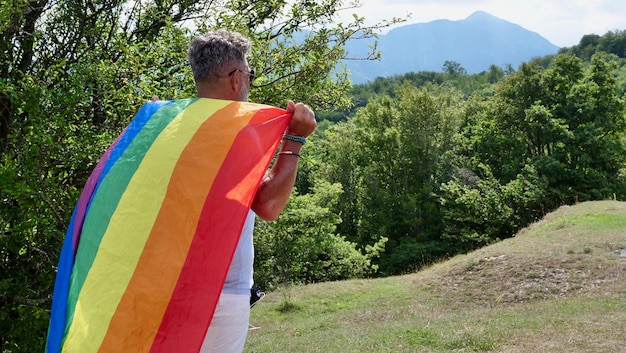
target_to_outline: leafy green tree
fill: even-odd
[[[332,211],[342,191],[341,185],[336,183],[321,182],[314,186],[311,193],[303,195],[292,195],[286,208],[277,221],[271,222],[260,221],[255,230],[255,249],[256,257],[255,282],[265,288],[271,289],[277,286],[338,280],[365,276],[377,271],[372,259],[378,256],[383,242],[367,248],[363,253],[357,249],[356,244],[348,241],[343,237],[336,233],[336,226],[341,220],[338,214]]]
[[[446,60],[443,65],[442,70],[445,73],[452,76],[463,76],[467,75],[467,71],[463,68],[459,62]]]
[[[504,70],[500,67],[496,65],[490,65],[488,71],[488,82],[493,84],[497,82],[505,76]]]
[[[593,55],[600,52],[604,52],[615,55],[621,58],[626,58],[626,30],[617,30],[613,31],[609,31],[601,36],[594,34],[588,34],[583,36],[578,44],[569,48],[561,48],[558,53],[565,54],[569,54],[577,56],[585,61],[589,61]]]
[[[584,75],[572,88],[566,104],[570,111],[575,111],[567,121],[571,133],[565,143],[567,154],[565,161],[572,175],[574,195],[576,199],[581,201],[605,198],[617,194],[621,196],[626,192],[623,188],[620,172],[626,164],[626,147],[624,136],[626,129],[626,106],[624,100],[618,95],[615,78],[612,73],[616,68],[616,63],[608,54],[600,53],[593,56],[589,68],[585,71]]]
[[[603,51],[607,53],[613,54],[617,56],[622,58],[626,58],[626,30],[617,30],[615,31],[609,31],[599,39],[597,51]]]
[[[466,153],[489,166],[496,179],[505,184],[514,179],[529,164],[534,167],[539,175],[548,181],[548,209],[564,203],[608,197],[614,194],[620,195],[624,193],[622,177],[620,173],[626,162],[624,151],[624,102],[620,96],[614,77],[615,61],[605,54],[596,54],[588,67],[584,67],[580,59],[567,55],[560,55],[556,57],[552,66],[545,70],[536,65],[522,64],[519,71],[508,76],[497,84],[493,99],[472,113],[474,124],[468,125],[466,132],[468,147]]]
[[[601,37],[596,34],[591,34],[587,35],[584,35],[581,39],[578,45],[571,48],[571,52],[578,57],[586,61],[590,60],[593,55],[597,50],[599,42]],[[562,49],[560,52],[567,52]]]
[[[467,252],[512,236],[515,232],[538,216],[538,206],[544,201],[546,184],[531,166],[526,167],[515,179],[505,184],[497,180],[491,172],[488,166],[482,164],[472,169],[478,170],[477,175],[469,168],[458,168],[451,180],[442,184],[438,194],[440,198],[442,218],[444,226],[442,237],[451,249],[457,252]]]
[[[453,248],[468,251],[512,235],[519,229],[551,209],[567,203],[621,196],[625,193],[623,174],[626,158],[624,151],[624,102],[619,93],[614,76],[616,61],[607,54],[595,54],[587,67],[579,58],[568,55],[559,55],[553,58],[549,67],[545,69],[536,62],[522,64],[518,71],[507,76],[496,84],[493,97],[473,96],[466,105],[464,129],[458,151],[450,155],[452,163],[452,179],[442,182],[439,192],[442,220],[444,227],[443,236]]]
[[[361,245],[374,244],[382,238],[388,238],[387,249],[381,260],[381,268],[384,273],[397,273],[424,263],[424,253],[404,254],[402,261],[395,257],[393,265],[384,265],[385,261],[392,256],[394,251],[402,249],[404,244],[424,242],[438,237],[439,219],[436,200],[432,193],[437,187],[435,182],[438,169],[443,163],[441,159],[446,151],[452,149],[453,134],[458,130],[460,97],[452,93],[442,91],[437,94],[426,89],[418,89],[406,84],[397,88],[395,100],[385,95],[370,102],[345,123],[335,125],[325,132],[325,139],[320,141],[318,150],[313,153],[328,162],[320,167],[319,176],[343,184],[344,191],[338,205],[343,221],[337,229],[349,239]]]
[[[334,24],[333,19],[343,2],[334,0],[292,2],[223,0],[217,1],[118,1],[114,0],[78,1],[19,0],[2,2],[0,9],[0,222],[0,343],[2,352],[31,352],[43,350],[54,275],[61,243],[74,205],[89,173],[106,148],[128,123],[140,105],[155,94],[167,100],[196,95],[186,57],[188,43],[196,33],[210,28],[225,27],[240,31],[252,38],[255,48],[250,61],[260,76],[254,83],[250,99],[269,104],[284,105],[287,98],[310,102],[316,108],[346,105],[345,93],[349,86],[343,74],[336,75],[334,68],[344,53],[343,46],[349,38],[373,36],[373,28],[364,26],[362,18],[356,17],[352,23]],[[304,37],[297,37],[305,26],[310,29]]]

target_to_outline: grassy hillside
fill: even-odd
[[[626,249],[626,202],[603,201],[583,203],[570,207],[563,207],[522,231],[515,237],[466,255],[458,256],[419,272],[402,276],[369,280],[356,280],[295,287],[271,293],[252,310],[251,323],[261,328],[249,333],[246,352],[566,352],[626,352],[626,257],[620,256],[621,249]]]

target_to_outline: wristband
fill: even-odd
[[[306,138],[301,136],[297,136],[285,134],[283,137],[283,139],[301,143],[303,146],[306,142]]]
[[[300,157],[300,154],[297,153],[292,151],[283,151],[278,153],[280,154],[278,155],[290,155],[298,157]]]

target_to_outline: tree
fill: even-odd
[[[504,70],[498,66],[493,64],[489,66],[488,73],[488,82],[493,84],[497,82],[505,76]]]
[[[466,71],[459,62],[446,60],[443,65],[442,70],[443,72],[448,74],[452,76],[461,76],[468,75]]]
[[[601,36],[594,34],[588,34],[583,36],[580,41],[579,44],[569,48],[561,48],[558,53],[575,55],[585,61],[590,61],[593,55],[600,52],[604,52],[615,55],[621,58],[626,58],[626,30],[616,30],[614,31],[609,31]]]
[[[384,242],[368,247],[362,252],[357,249],[357,245],[336,233],[336,226],[341,220],[338,214],[332,211],[341,193],[341,185],[320,181],[308,195],[293,194],[281,217],[275,222],[260,221],[255,231],[255,261],[257,265],[255,271],[255,282],[265,288],[271,289],[281,285],[287,285],[338,280],[365,276],[377,271],[372,259],[378,256]]]
[[[547,179],[549,192],[547,210],[565,203],[603,198],[624,193],[623,178],[620,173],[626,162],[624,151],[624,105],[612,73],[617,66],[608,54],[596,54],[588,67],[583,67],[581,59],[568,55],[558,55],[550,68],[544,70],[535,65],[522,64],[519,71],[508,76],[497,84],[493,99],[474,112],[470,120],[476,123],[467,127],[466,135],[471,144],[466,152],[489,166],[496,179],[505,184],[514,179],[528,165],[532,165],[540,176]]]
[[[623,181],[620,173],[626,165],[626,142],[623,135],[626,130],[626,106],[624,100],[618,95],[617,84],[612,73],[617,67],[615,61],[608,55],[604,53],[598,53],[592,57],[590,65],[580,80],[573,85],[567,100],[563,105],[576,113],[569,116],[568,125],[571,132],[564,144],[567,155],[565,162],[572,174],[574,198],[581,201],[605,198],[614,195],[624,195]]]
[[[447,245],[456,252],[467,252],[512,236],[522,227],[533,221],[540,213],[538,207],[544,201],[546,184],[538,175],[532,166],[528,166],[517,175],[516,179],[504,184],[497,180],[486,165],[481,164],[472,168],[478,171],[477,175],[469,168],[462,167],[457,169],[451,180],[442,184],[438,193],[441,206],[443,229],[442,238],[446,240]]]
[[[626,58],[626,30],[618,30],[614,31],[609,31],[599,39],[597,51],[603,51],[608,53],[613,54],[621,58]]]
[[[319,142],[319,150],[312,152],[327,162],[320,166],[319,176],[343,185],[344,191],[337,206],[344,221],[338,226],[339,232],[362,247],[377,243],[380,239],[388,238],[387,249],[380,261],[383,274],[397,273],[423,265],[433,259],[430,255],[432,248],[394,258],[394,251],[399,251],[406,246],[439,238],[439,217],[436,200],[433,196],[440,167],[444,164],[442,156],[453,147],[454,136],[458,128],[460,97],[450,92],[414,88],[407,84],[397,88],[395,100],[386,95],[372,100],[345,123],[331,127],[325,133],[325,139]],[[393,264],[385,262],[393,257]]]
[[[142,103],[155,94],[168,100],[195,95],[192,77],[186,59],[187,46],[195,32],[217,27],[239,30],[252,38],[255,48],[250,61],[260,76],[254,83],[250,98],[270,104],[284,105],[286,97],[305,100],[316,108],[348,104],[344,94],[349,86],[344,74],[335,75],[336,62],[344,55],[343,46],[349,38],[372,36],[374,27],[365,27],[363,18],[356,17],[352,23],[331,25],[336,12],[342,9],[342,2],[334,0],[292,2],[255,0],[187,1],[119,1],[115,0],[79,1],[17,0],[0,5],[0,204],[0,274],[0,331],[2,352],[42,352],[55,268],[61,243],[74,205],[89,173],[105,149],[127,124]],[[304,38],[297,38],[305,26],[310,29]]]

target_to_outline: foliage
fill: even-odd
[[[468,88],[464,83],[479,82],[477,78],[470,78],[453,62],[449,62],[441,85],[426,84],[419,90],[408,79],[398,86],[393,84],[397,78],[378,79],[369,86],[355,86],[356,97],[368,96],[367,103],[344,122],[330,125],[321,135],[315,147],[316,169],[308,173],[342,184],[344,191],[338,203],[342,218],[337,231],[362,247],[384,236],[389,239],[379,262],[381,274],[401,273],[419,268],[424,264],[455,253],[468,251],[511,236],[519,229],[558,206],[579,201],[625,197],[624,104],[615,76],[619,61],[611,55],[597,54],[587,63],[570,55],[559,55],[522,64],[517,71],[500,72],[496,66],[483,76],[487,83],[491,74],[496,82],[490,87],[478,85],[471,95],[458,94]]]
[[[410,72],[400,75],[396,75],[389,77],[378,77],[368,84],[353,85],[350,91],[351,99],[351,104],[348,108],[334,107],[330,110],[321,110],[317,115],[319,119],[335,122],[344,121],[350,116],[354,115],[358,109],[366,106],[370,99],[384,95],[395,98],[398,87],[405,85],[419,88],[423,87],[440,86],[457,89],[467,97],[474,94],[492,95],[492,85],[514,71],[511,67],[502,68],[496,65],[491,65],[488,70],[477,74],[468,75],[463,67],[458,62],[445,61],[441,72],[426,71]]]
[[[604,52],[616,55],[621,58],[626,58],[626,30],[616,30],[614,31],[609,31],[603,35],[592,34],[584,35],[581,39],[578,45],[573,46],[569,48],[562,48],[558,53],[565,54],[569,54],[574,55],[586,61],[590,60],[593,55],[599,52]]]
[[[438,262],[459,252],[459,250],[453,247],[455,243],[440,239],[432,240],[426,240],[413,237],[403,237],[389,243],[388,248],[392,248],[392,251],[386,251],[381,257],[379,272],[381,276],[395,275],[416,272],[428,265]]]
[[[319,185],[315,185],[309,194],[299,195],[293,194],[286,208],[276,222],[260,222],[255,229],[255,282],[265,288],[271,289],[280,285],[284,285],[330,281],[365,276],[376,271],[376,266],[372,264],[372,259],[380,254],[385,238],[362,253],[358,250],[355,243],[348,241],[336,232],[336,226],[342,219],[330,209],[336,204],[341,193],[341,185],[321,181]]]
[[[440,198],[442,213],[442,221],[444,225],[443,236],[449,246],[459,252],[467,252],[491,244],[504,238],[511,237],[517,230],[533,221],[540,215],[540,206],[544,201],[545,190],[546,186],[532,166],[528,166],[513,180],[504,185],[497,180],[486,165],[480,165],[476,168],[481,172],[478,176],[469,169],[459,169],[454,177],[449,181],[441,185]]]
[[[471,118],[476,124],[468,126],[465,134],[470,142],[465,153],[488,165],[497,179],[506,182],[513,180],[526,164],[532,165],[542,178],[547,178],[549,192],[547,210],[565,203],[611,197],[615,193],[624,194],[623,181],[620,173],[626,162],[624,151],[625,107],[611,72],[616,68],[610,56],[599,54],[593,57],[589,66],[583,67],[579,59],[566,55],[557,56],[551,68],[544,70],[533,64],[523,64],[518,72],[512,74],[498,84],[493,97]]]
[[[254,44],[251,63],[260,75],[253,85],[251,99],[269,104],[285,105],[287,98],[306,101],[315,108],[347,105],[345,94],[350,85],[343,74],[335,75],[333,69],[344,53],[342,47],[350,37],[371,37],[376,26],[365,27],[363,18],[355,17],[351,23],[333,24],[337,10],[359,5],[355,2],[347,6],[336,0],[290,2],[278,1],[178,1],[119,1],[115,0],[79,1],[17,0],[0,5],[0,255],[0,286],[0,345],[3,352],[42,352],[56,264],[65,230],[78,195],[98,158],[128,123],[139,107],[154,94],[168,100],[196,95],[186,56],[188,44],[197,31],[220,27],[238,30],[250,36]],[[294,39],[305,27],[310,27],[306,38]]]
[[[459,96],[446,91],[434,92],[424,89],[417,89],[406,84],[397,88],[395,101],[386,95],[372,101],[345,123],[336,124],[324,132],[324,139],[319,141],[314,154],[326,160],[315,175],[343,185],[344,191],[337,205],[344,221],[338,227],[340,233],[361,246],[374,244],[383,237],[389,238],[384,259],[398,249],[402,238],[423,241],[436,238],[439,226],[437,203],[432,195],[436,188],[436,176],[444,162],[441,158],[453,145],[453,136],[458,128],[459,121],[458,112]],[[407,259],[415,266],[414,259]]]

